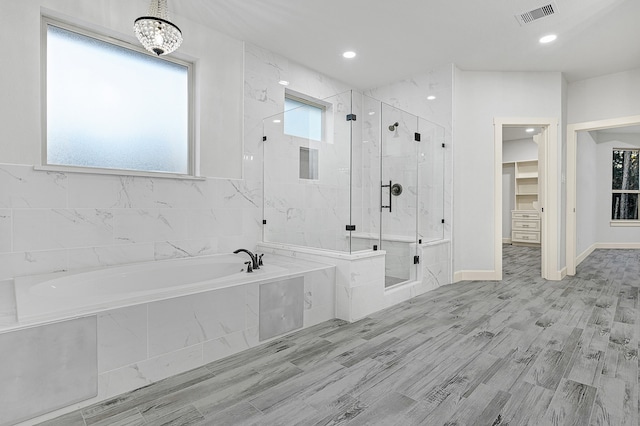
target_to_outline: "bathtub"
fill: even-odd
[[[36,276],[16,277],[15,284],[17,319],[21,323],[47,319],[59,319],[138,303],[158,300],[249,283],[287,274],[287,270],[282,267],[268,264],[248,274],[244,262],[248,260],[248,256],[223,254],[193,258],[158,261],[104,268],[72,273],[58,273]]]
[[[17,319],[10,324],[0,327],[0,352],[7,354],[0,366],[0,382],[13,384],[0,388],[0,426],[38,417],[39,422],[63,413],[66,407],[84,407],[145,386],[162,379],[194,369],[299,329],[309,327],[336,317],[335,265],[269,254],[265,255],[263,267],[251,273],[245,272],[248,256],[228,254],[141,263],[90,270],[23,277],[14,279]],[[55,391],[42,391],[44,384]]]

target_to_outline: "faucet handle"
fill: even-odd
[[[264,255],[265,254],[260,254],[258,257],[258,264],[259,266],[263,266],[263,263],[262,258]]]
[[[247,270],[246,272],[248,273],[252,273],[253,272],[252,263],[251,261],[248,261],[243,264],[247,265]]]

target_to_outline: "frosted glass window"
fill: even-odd
[[[189,66],[161,59],[111,43],[47,24],[46,77],[46,164],[57,165],[184,174],[190,174],[189,113]]]
[[[323,112],[324,108],[287,97],[285,97],[284,128],[284,133],[289,135],[301,137],[307,139],[321,141],[323,133]]]

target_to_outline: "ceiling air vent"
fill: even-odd
[[[517,14],[515,16],[521,26],[527,24],[529,24],[537,20],[554,14],[557,12],[557,6],[552,2],[550,3],[530,11],[525,12]]]

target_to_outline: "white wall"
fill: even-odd
[[[562,112],[561,97],[562,75],[557,72],[476,72],[459,70],[455,73],[454,114],[454,194],[454,271],[493,271],[494,267],[493,191],[494,155],[494,117],[557,117],[560,122]]]
[[[576,123],[635,115],[640,114],[640,68],[606,75],[568,84],[568,110],[567,123]]]
[[[597,192],[598,187],[596,142],[589,132],[579,132],[577,142],[577,156],[576,179],[577,183],[576,202],[576,254],[579,256],[597,242],[597,214],[599,204],[609,205],[610,198],[599,199]],[[609,156],[609,165],[611,164]]]

